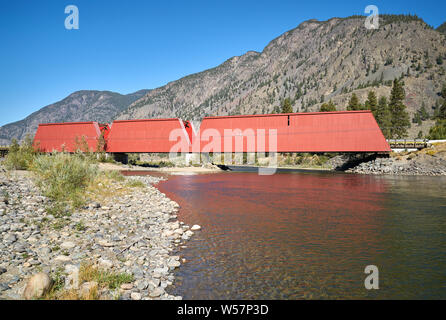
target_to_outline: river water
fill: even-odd
[[[189,299],[411,299],[446,298],[446,177],[373,176],[335,173],[318,173],[310,172],[261,176],[254,173],[228,173],[185,175],[172,175],[158,185],[161,191],[180,204],[179,219],[190,225],[198,224],[202,227],[179,253],[187,260],[176,272],[175,286],[169,292]],[[363,269],[368,265],[377,265],[379,272],[379,290],[366,290],[364,284],[366,276]]]

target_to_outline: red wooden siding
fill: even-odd
[[[339,112],[299,113],[287,114],[259,115],[215,117],[204,118],[200,128],[201,141],[200,146],[201,152],[208,142],[203,141],[203,135],[207,129],[216,129],[222,137],[220,147],[212,151],[216,152],[224,152],[224,129],[240,129],[243,134],[243,146],[235,144],[237,134],[226,135],[232,142],[232,152],[260,152],[264,151],[291,152],[390,152],[390,147],[370,111],[341,111]],[[270,149],[269,140],[270,129],[277,129],[277,150]],[[265,148],[257,144],[258,129],[265,129]],[[247,150],[247,139],[254,132],[256,142],[255,150]]]
[[[72,123],[57,123],[39,124],[34,140],[34,146],[39,148],[43,152],[47,152],[60,151],[64,150],[68,152],[76,152],[76,137],[80,143],[83,136],[87,143],[90,151],[96,151],[97,143],[101,131],[97,122],[74,122]]]
[[[107,143],[107,151],[114,153],[130,153],[134,152],[141,153],[166,153],[171,151],[176,144],[183,152],[188,153],[191,144],[189,134],[184,122],[176,118],[171,119],[155,119],[133,120],[123,120],[113,121]],[[168,141],[172,132],[174,141]],[[181,141],[183,146],[178,146]]]

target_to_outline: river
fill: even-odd
[[[175,286],[170,291],[187,299],[412,299],[446,298],[446,177],[375,176],[320,172],[322,173],[289,173],[261,176],[254,173],[227,173],[184,175],[171,175],[157,186],[161,191],[180,204],[179,219],[190,225],[198,224],[202,227],[179,253],[187,260],[176,272]],[[379,290],[366,290],[364,284],[366,276],[364,269],[367,265],[376,265],[379,271]]]

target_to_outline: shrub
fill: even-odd
[[[446,137],[446,120],[437,120],[436,124],[432,127],[431,127],[429,132],[428,139],[434,140],[438,140],[445,139]]]
[[[28,134],[20,146],[16,139],[13,139],[9,149],[9,151],[4,162],[5,167],[10,170],[25,170],[29,169],[32,165],[37,154],[33,147],[33,143],[32,139]]]
[[[67,203],[76,208],[81,206],[85,203],[84,196],[85,188],[92,182],[97,175],[99,169],[88,158],[78,154],[72,155],[61,153],[57,153],[52,155],[42,155],[36,158],[33,164],[32,169],[36,174],[37,185],[42,191],[44,195],[57,202],[62,203]]]
[[[139,154],[135,153],[129,153],[128,156],[128,163],[132,165],[136,165],[137,163],[140,159]]]
[[[162,161],[137,161],[132,164],[144,167],[161,167],[159,168],[166,167],[175,167],[175,163],[168,161],[160,160]]]

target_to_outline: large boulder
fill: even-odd
[[[27,284],[23,293],[23,298],[27,300],[33,299],[37,299],[42,297],[50,290],[53,283],[52,279],[45,273],[41,272],[34,275],[28,280]]]

